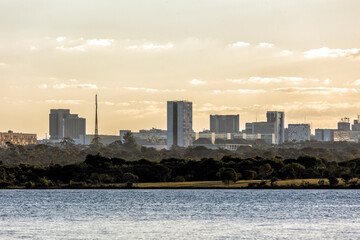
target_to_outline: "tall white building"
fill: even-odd
[[[186,101],[168,101],[167,104],[167,148],[170,149],[172,145],[176,145],[180,147],[187,147],[191,145],[193,132],[192,125],[192,102]]]
[[[284,112],[274,111],[267,111],[267,122],[270,123],[275,123],[274,129],[275,137],[275,144],[279,144],[284,143],[285,139],[285,116]]]

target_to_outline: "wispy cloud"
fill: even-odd
[[[125,89],[133,91],[143,91],[152,93],[161,92],[184,92],[187,90],[183,89],[158,89],[154,88],[132,87],[122,87]]]
[[[146,43],[142,45],[133,45],[126,47],[129,49],[135,49],[148,50],[165,49],[170,49],[174,48],[174,44],[170,42],[169,43],[161,45],[162,44]]]
[[[262,93],[266,91],[262,89],[234,89],[236,90],[232,89],[227,89],[229,90],[213,90],[213,93],[217,94],[230,93],[234,93],[247,94],[251,94]]]
[[[251,45],[250,43],[241,41],[237,41],[239,42],[232,43],[231,46],[234,47],[247,47]]]
[[[301,82],[318,82],[321,80],[313,78],[293,77],[286,76],[272,77],[260,77],[254,76],[256,77],[251,77],[247,79],[228,79],[229,82],[238,83],[248,83],[261,84],[280,83],[287,83],[298,84]]]
[[[202,81],[198,79],[193,79],[190,81],[192,85],[202,85],[206,83],[205,81]]]
[[[359,79],[355,81],[354,81],[353,85],[356,86],[360,86],[360,79]]]
[[[72,84],[61,83],[53,85],[54,90],[55,89],[59,89],[74,88],[92,89],[98,89],[98,86],[95,84]]]
[[[8,66],[7,65],[7,64],[3,62],[0,62],[0,67]]]
[[[274,44],[265,42],[263,42],[259,43],[260,48],[261,47],[265,47],[270,48],[274,47]]]
[[[360,49],[359,48],[345,49],[338,49],[340,48],[335,49],[331,49],[327,47],[321,47],[323,48],[309,50],[303,53],[305,57],[310,59],[315,58],[332,58],[349,57],[358,55],[360,53]]]
[[[51,99],[49,100],[45,100],[46,103],[62,104],[71,104],[76,105],[80,104],[84,102],[84,100],[72,100],[56,99]]]
[[[61,37],[57,37],[56,40],[58,42],[62,42],[66,40],[66,37],[60,36]]]
[[[293,53],[293,52],[289,50],[282,50],[282,53],[281,51],[282,55],[286,56],[294,54]]]
[[[326,87],[316,87],[312,88],[298,87],[291,87],[287,88],[280,88],[274,89],[274,91],[283,92],[289,94],[300,94],[319,95],[329,95],[337,93],[339,94],[343,94],[351,92],[356,93],[358,92],[358,90],[354,88],[346,88]]]
[[[78,39],[69,39],[65,37],[61,36],[62,37],[57,37],[56,40],[57,43],[61,43],[61,45],[56,46],[56,49],[62,51],[78,51],[83,52],[89,49],[89,48],[102,47],[107,47],[113,44],[115,40],[111,39],[101,39],[103,38],[96,39],[98,38],[90,39],[86,39],[82,38]]]
[[[105,46],[109,46],[115,41],[112,39],[88,39],[86,43],[88,44],[86,45],[95,46],[102,46],[107,47]]]

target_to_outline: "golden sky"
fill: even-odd
[[[87,119],[87,133],[94,133],[94,95],[99,94],[99,130],[101,134],[117,134],[120,129],[140,130],[154,127],[166,129],[166,100],[189,100],[193,102],[193,124],[195,132],[209,127],[209,114],[240,114],[240,128],[244,128],[245,122],[265,120],[266,110],[286,111],[286,123],[311,123],[312,131],[316,128],[334,128],[342,116],[355,119],[360,112],[360,1],[355,0],[279,1],[258,0],[240,1],[206,0],[139,1],[135,0],[121,1],[36,1],[0,0],[0,112],[0,131],[7,131],[36,133],[41,140],[48,131],[48,115],[51,108],[67,108]]]

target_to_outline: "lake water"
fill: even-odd
[[[0,190],[0,239],[183,239],[360,239],[360,190],[354,190]]]

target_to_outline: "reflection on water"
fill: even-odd
[[[302,239],[358,239],[360,235],[360,190],[354,190],[0,190],[0,239],[157,239],[161,238],[170,239]]]

